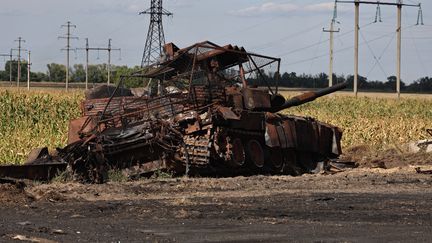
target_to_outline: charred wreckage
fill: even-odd
[[[320,97],[345,88],[345,82],[316,92],[308,92],[287,100],[278,93],[278,86],[269,83],[265,69],[271,67],[275,76],[279,75],[280,59],[247,52],[244,48],[230,45],[222,47],[207,41],[181,49],[170,43],[164,46],[165,55],[160,63],[133,75],[156,85],[146,95],[133,96],[130,90],[122,88],[122,79],[117,87],[100,87],[86,94],[86,99],[81,103],[82,117],[71,121],[69,127],[68,146],[57,149],[56,154],[49,154],[46,148],[32,151],[29,162],[22,166],[0,166],[0,177],[5,176],[35,179],[50,179],[58,171],[70,171],[79,181],[101,183],[107,180],[107,172],[111,169],[123,170],[129,177],[147,175],[156,171],[169,171],[175,174],[183,174],[209,176],[226,176],[264,174],[284,174],[297,175],[314,171],[319,163],[337,158],[341,153],[341,130],[337,127],[310,118],[277,113],[291,107],[301,105]],[[267,88],[253,86],[250,80],[258,80],[267,84]]]

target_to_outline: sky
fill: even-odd
[[[164,22],[166,42],[172,42],[182,48],[201,41],[208,40],[220,45],[233,44],[245,47],[248,51],[282,58],[281,72],[312,73],[328,72],[329,58],[329,34],[322,32],[323,28],[328,28],[333,15],[334,1],[327,0],[164,0],[164,8],[174,13],[173,17],[165,17]],[[48,63],[66,63],[66,53],[61,51],[66,44],[64,39],[57,39],[66,33],[66,29],[60,27],[68,21],[77,26],[71,33],[80,39],[71,41],[72,48],[85,48],[85,38],[89,38],[90,47],[107,47],[108,38],[112,39],[113,48],[121,48],[121,58],[118,52],[113,52],[112,64],[133,66],[140,65],[149,23],[149,16],[137,14],[149,7],[151,0],[0,0],[0,28],[3,33],[0,37],[0,53],[9,53],[10,48],[17,48],[16,38],[21,37],[27,41],[22,46],[32,52],[32,70],[46,72]],[[360,75],[367,76],[369,80],[384,80],[396,72],[396,6],[381,6],[382,22],[374,23],[377,8],[373,5],[360,5]],[[408,7],[403,8],[402,47],[402,80],[408,83],[425,76],[432,76],[432,44],[432,17],[432,1],[423,1],[422,6],[425,25],[417,26],[418,8]],[[354,60],[353,56],[354,31],[354,5],[338,3],[337,27],[341,31],[335,34],[335,52],[334,73],[347,75],[353,73]],[[107,62],[107,52],[91,52],[90,63],[95,64]],[[71,54],[71,65],[85,62],[85,51],[79,51]],[[0,57],[0,69],[4,68],[5,59]],[[408,4],[416,4],[418,1],[404,0]],[[381,2],[396,2],[396,0],[381,0]]]

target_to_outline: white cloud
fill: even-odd
[[[304,7],[304,10],[309,11],[317,12],[322,11],[330,11],[334,9],[334,4],[333,2],[329,2],[327,3],[323,3],[308,5]]]
[[[269,15],[283,15],[295,12],[297,13],[320,12],[326,12],[333,11],[334,7],[334,2],[326,2],[317,4],[301,5],[297,4],[281,3],[268,2],[258,6],[252,6],[242,9],[230,12],[230,14],[237,16],[244,17],[260,16]]]
[[[293,4],[283,4],[268,2],[270,3],[265,3],[260,6],[253,6],[242,9],[236,11],[232,11],[231,14],[245,17],[256,16],[272,14],[284,14],[292,12],[298,10],[299,8],[297,5]]]

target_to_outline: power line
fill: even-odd
[[[415,38],[411,38],[412,41],[415,49],[416,54],[425,75],[427,75],[427,71],[426,71],[427,69],[424,62],[421,57],[417,44],[415,40]],[[411,36],[413,35],[412,30],[411,28],[409,32]]]
[[[108,42],[108,46],[107,48],[99,47],[90,47],[89,44],[89,40],[90,39],[86,38],[86,47],[84,48],[79,48],[76,50],[85,50],[86,52],[86,85],[85,85],[87,90],[88,88],[88,84],[89,78],[88,80],[89,66],[89,51],[98,51],[107,51],[108,53],[108,59],[107,70],[108,74],[107,79],[107,84],[110,85],[111,69],[111,52],[114,51],[119,51],[121,56],[121,49],[119,48],[112,48],[112,43],[111,45],[112,39],[109,39]]]
[[[378,58],[377,57],[369,44],[370,43],[366,40],[365,36],[364,36],[362,31],[359,31],[362,38],[367,46],[373,57],[378,65],[380,69],[383,73],[386,76],[384,77],[388,77],[388,76],[381,64]]]
[[[72,49],[71,48],[70,41],[71,39],[75,39],[76,40],[80,38],[76,37],[75,37],[71,35],[71,28],[76,28],[76,25],[72,25],[70,21],[69,20],[66,24],[61,26],[63,28],[67,28],[67,32],[65,36],[61,36],[57,38],[62,39],[66,39],[67,43],[65,48],[61,49],[64,50],[66,50],[67,54],[66,59],[66,91],[68,91],[69,81],[69,76],[70,58],[70,50],[74,50]]]
[[[359,13],[360,5],[362,4],[377,5],[377,14],[375,19],[377,20],[380,13],[380,5],[397,6],[397,30],[396,28],[397,36],[397,58],[396,69],[397,76],[396,87],[396,91],[398,98],[400,98],[401,68],[401,61],[402,23],[402,7],[418,7],[419,9],[417,21],[417,25],[423,24],[423,16],[421,8],[421,4],[404,4],[401,0],[397,0],[397,3],[384,2],[376,1],[362,1],[358,0],[352,1],[346,1],[336,0],[336,2],[343,3],[353,3],[355,7],[355,43],[354,52],[355,56],[354,61],[354,92],[357,97],[358,90],[358,77],[359,51],[358,47],[359,39]]]
[[[314,57],[316,57],[318,53],[319,45],[317,45],[314,51]],[[309,72],[310,73],[312,69],[312,67],[314,63],[314,60],[316,59],[311,60],[311,62]],[[321,32],[321,34],[319,40],[320,41],[322,40],[323,34],[325,32]]]
[[[388,43],[383,50],[383,51],[374,64],[371,68],[367,75],[368,77],[370,74],[374,69],[378,63],[378,61],[382,59],[383,56],[386,52],[390,46],[394,39],[396,34],[396,32],[394,32],[394,34]]]
[[[288,66],[290,66],[306,62],[328,56],[330,54],[326,53],[324,54],[322,54],[315,57],[309,58],[294,62],[286,64]],[[393,32],[391,32],[377,37],[371,40],[369,40],[369,43],[371,43],[389,36],[395,33]],[[334,53],[340,53],[351,49],[354,47],[353,45],[351,46],[334,51]],[[364,42],[358,44],[361,46],[365,44]],[[409,28],[414,26],[409,26],[411,27],[406,27]]]
[[[322,41],[321,40],[318,42],[296,49],[280,54],[278,55],[281,57],[283,57],[300,51],[304,50],[320,45],[329,41],[330,40],[329,38]],[[339,38],[347,35],[355,31],[353,30],[351,30],[349,31],[339,35]],[[360,27],[360,28],[364,28],[374,23],[372,22],[367,24],[366,24]]]
[[[292,33],[279,39],[262,44],[251,47],[251,49],[265,50],[266,49],[274,47],[272,44],[279,42],[289,40],[298,37],[311,31],[316,29],[316,28],[321,26],[327,21],[323,21],[323,22],[305,29],[305,30],[300,31]],[[262,47],[263,46],[265,47]]]

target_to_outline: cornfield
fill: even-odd
[[[365,144],[370,145],[379,150],[383,150],[391,146],[426,138],[425,129],[432,127],[432,100],[417,98],[412,98],[399,100],[386,98],[360,98],[329,96],[301,106],[284,111],[283,113],[314,117],[319,120],[339,126],[344,130],[343,147]],[[31,92],[11,90],[2,90],[0,94],[0,156],[0,163],[20,163],[24,162],[28,154],[33,148],[42,147],[48,147],[52,149],[66,145],[69,120],[80,116],[79,102],[84,98],[82,92],[74,92],[66,93],[57,91],[43,92]]]
[[[12,90],[2,90],[0,94],[0,163],[20,163],[24,162],[28,154],[33,148],[46,147],[53,149],[64,146],[67,140],[68,121],[80,115],[79,103],[83,96],[81,92],[75,92],[67,93],[57,91],[47,92],[31,92]]]
[[[343,147],[348,147],[358,145],[368,145],[377,150],[383,150],[406,143],[431,137],[426,133],[426,129],[432,127],[432,100],[421,98],[407,98],[399,100],[392,98],[372,98],[364,97],[360,98],[348,97],[332,96],[319,99],[313,102],[288,110],[284,111],[284,113],[313,117],[317,119],[340,127],[344,131],[342,143]]]

